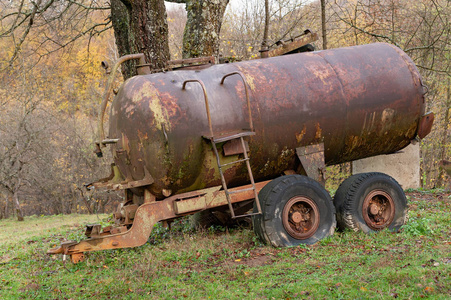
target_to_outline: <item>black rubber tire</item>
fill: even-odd
[[[372,172],[353,175],[345,180],[340,186],[337,191],[334,198],[334,204],[336,208],[337,216],[337,225],[340,230],[349,229],[356,231],[362,231],[366,233],[375,232],[387,228],[391,231],[398,231],[405,222],[407,211],[407,200],[403,190],[396,180],[384,173]],[[373,223],[365,221],[363,209],[365,198],[372,193],[380,194],[385,193],[393,203],[394,212],[393,219],[388,218],[386,223],[382,222],[381,227],[375,228],[371,224]],[[368,216],[369,212],[365,212]]]
[[[264,242],[265,244],[268,239],[266,232],[263,225],[263,219],[262,214],[258,214],[260,215],[256,215],[252,216],[252,223],[254,232],[259,239],[263,242]],[[283,180],[285,176],[281,176],[271,181],[263,187],[260,191],[258,195],[262,211],[265,205],[266,198],[269,192],[271,191],[272,187],[282,180]],[[258,210],[256,205],[254,201],[253,212],[257,214]]]
[[[300,244],[313,244],[322,239],[333,234],[336,225],[335,210],[329,193],[317,182],[305,176],[299,175],[288,175],[276,179],[265,187],[260,193],[261,194],[262,214],[260,218],[253,218],[257,228],[255,230],[257,235],[265,242],[277,247],[283,247],[296,246]],[[282,218],[285,206],[290,200],[300,197],[311,200],[317,208],[318,226],[312,234],[312,235],[302,239],[295,238],[285,229]]]

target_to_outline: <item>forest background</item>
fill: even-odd
[[[101,61],[115,62],[119,56],[112,27],[111,5],[119,0],[104,1],[82,0],[16,1],[0,0],[0,219],[10,217],[15,214],[33,215],[106,212],[121,199],[118,193],[106,191],[86,191],[83,185],[109,175],[110,155],[100,159],[93,154],[98,111],[106,83],[105,71],[99,66]],[[451,98],[450,86],[451,70],[450,23],[451,3],[447,0],[326,0],[316,1],[270,0],[266,15],[264,0],[221,1],[227,6],[216,42],[215,55],[234,60],[245,60],[258,57],[262,43],[272,48],[277,41],[297,36],[307,28],[319,34],[320,40],[315,43],[317,49],[342,47],[378,42],[388,42],[401,48],[413,59],[429,89],[427,96],[427,111],[434,111],[436,118],[432,133],[421,142],[421,169],[422,187],[426,189],[446,187],[449,178],[438,166],[438,161],[451,158],[450,120]],[[184,29],[188,16],[183,4],[171,4],[167,10],[169,59],[179,59],[186,56],[184,45]],[[17,11],[28,12],[28,18],[17,18]],[[188,5],[196,4],[201,5],[204,1],[189,0]],[[265,39],[265,15],[269,25]],[[343,164],[339,169],[345,173],[349,168]]]

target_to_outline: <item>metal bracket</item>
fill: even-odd
[[[296,152],[299,159],[308,177],[309,177],[321,183],[324,187],[326,178],[325,173],[324,142],[319,144],[311,145],[303,147],[296,148]]]
[[[111,164],[111,172],[110,176],[84,186],[89,189],[93,187],[97,189],[107,189],[120,190],[139,187],[149,185],[155,182],[153,178],[150,174],[146,167],[143,168],[145,174],[143,178],[139,180],[134,180],[128,175],[124,181],[123,176],[118,168],[115,164]]]
[[[244,153],[240,140],[236,139],[228,141],[225,144],[224,142],[223,148],[224,156],[230,156]],[[249,153],[249,145],[247,141],[244,141],[247,153],[248,151]]]
[[[417,134],[420,139],[422,139],[428,135],[431,131],[433,124],[435,116],[433,112],[429,112],[427,113],[421,117],[418,128],[418,130]]]

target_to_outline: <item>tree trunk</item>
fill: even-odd
[[[169,59],[168,29],[165,5],[163,0],[112,0],[111,5],[111,16],[117,44],[119,55],[124,55],[134,53],[144,53],[147,61],[150,65],[150,69],[163,69]],[[128,63],[122,70],[125,79],[135,75],[135,69],[132,63]]]
[[[201,0],[186,0],[187,20],[185,28],[183,42],[183,58],[192,58],[196,57],[209,56],[213,55],[217,57],[219,50],[219,39],[223,16],[229,0],[217,0],[213,1]]]
[[[323,50],[327,49],[327,41],[326,22],[326,0],[321,0],[321,22],[322,30],[323,46]]]
[[[268,38],[269,36],[269,23],[270,19],[269,4],[269,0],[265,0],[265,18],[264,29],[262,45],[261,50],[263,51],[267,51],[269,46]]]
[[[156,70],[164,69],[170,57],[169,53],[167,16],[163,0],[111,0],[111,15],[119,56],[135,53],[144,53],[151,68]],[[187,22],[184,33],[183,50],[183,58],[207,56],[218,56],[220,31],[224,14],[229,0],[176,0],[170,2],[186,3],[187,17]],[[135,66],[137,62],[131,61],[122,65],[122,73],[125,79],[136,75]]]
[[[3,202],[3,198],[1,192],[0,195],[0,220],[6,218],[6,211],[7,199],[4,204]]]
[[[125,5],[123,4],[121,0],[111,0],[111,18],[114,31],[117,49],[120,56],[137,53],[139,52],[137,50],[131,42],[130,37],[131,36],[130,21],[129,11]],[[124,79],[126,79],[136,75],[136,66],[137,62],[134,60],[129,60],[121,65],[121,69]]]
[[[9,200],[7,196],[5,198],[3,193],[0,193],[0,199],[3,199],[4,201],[4,206],[2,202],[0,209],[1,209],[2,220],[4,217],[4,219],[8,218],[9,214],[8,213],[8,204]]]
[[[446,150],[448,139],[448,127],[450,123],[451,115],[450,117],[451,101],[451,87],[450,89],[451,82],[450,78],[448,78],[447,82],[447,98],[445,103],[444,116],[444,123],[443,121],[444,126],[441,141],[440,147],[441,147],[439,156],[440,160],[445,160],[446,158]],[[436,187],[440,187],[444,184],[443,180],[445,175],[443,169],[439,167],[439,172],[437,178],[437,182]]]
[[[15,205],[15,208],[17,216],[18,221],[24,221],[23,213],[21,209],[17,193],[16,191],[13,196],[13,200]]]
[[[5,214],[7,218],[8,216],[7,207],[9,201],[12,205],[12,207],[11,208],[13,212],[15,210],[19,222],[24,220],[23,214],[18,197],[18,192],[21,185],[21,181],[20,177],[18,181],[15,186],[16,187],[12,187],[5,185],[1,185],[0,187],[4,193],[5,197],[6,204],[5,209],[6,213]]]

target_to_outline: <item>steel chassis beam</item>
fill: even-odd
[[[136,212],[134,220],[130,229],[124,232],[115,234],[95,236],[79,242],[68,242],[62,243],[59,247],[48,250],[47,254],[58,254],[69,255],[73,263],[77,263],[84,260],[84,252],[123,248],[127,248],[140,246],[146,243],[155,224],[160,221],[170,220],[187,215],[192,214],[200,210],[213,208],[229,204],[228,203],[225,192],[219,186],[205,189],[172,196],[163,200],[142,204]],[[254,198],[254,191],[249,189],[252,185],[246,185],[230,189],[237,192],[230,195],[232,204],[249,200]],[[269,181],[256,183],[256,189],[258,193]]]

